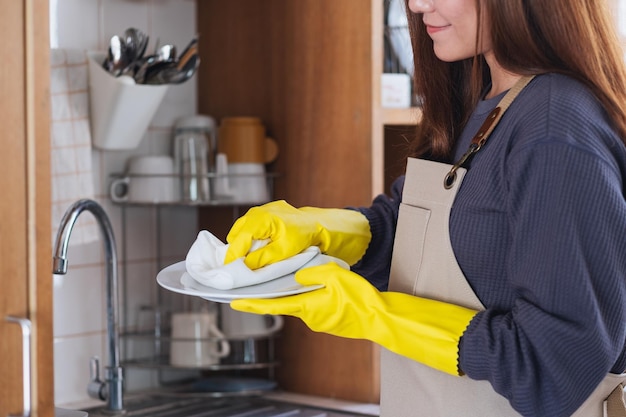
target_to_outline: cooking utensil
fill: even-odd
[[[174,63],[176,60],[176,46],[167,44],[160,47],[155,51],[155,54],[142,59],[138,62],[137,69],[134,76],[136,83],[147,83],[147,80],[152,79],[157,75],[154,75],[166,68],[170,67],[169,63]],[[151,82],[151,84],[159,84],[163,82]]]
[[[149,55],[151,56],[144,57],[137,61],[136,68],[133,77],[137,84],[142,84],[145,82],[146,74],[147,70],[154,64],[158,61],[158,55]]]
[[[197,55],[198,51],[198,41],[197,37],[194,37],[186,47],[181,54],[179,60],[180,64],[180,68],[181,67],[185,66],[187,61],[194,55]]]
[[[156,52],[157,60],[161,62],[171,62],[176,60],[176,47],[173,45],[167,44],[160,47]]]
[[[193,76],[200,64],[200,59],[197,53],[192,55],[186,60],[182,66],[179,64],[177,67],[178,74],[174,75],[170,80],[170,83],[174,84],[178,84],[182,83],[186,81]]]
[[[184,65],[181,65],[181,61],[177,62],[162,62],[154,64],[147,68],[145,78],[143,82],[146,84],[179,84],[184,82],[193,76],[200,63],[200,57],[195,53],[185,60]]]
[[[138,84],[178,84],[184,82],[193,76],[200,62],[198,55],[197,36],[188,44],[178,60],[176,45],[168,44],[155,48],[155,54],[144,57],[149,38],[146,34],[135,28],[127,28],[123,36],[115,35],[111,38],[107,56],[102,65],[104,69],[115,77],[124,76],[129,76]]]
[[[146,34],[135,28],[128,28],[124,33],[124,39],[126,46],[126,58],[127,66],[123,68],[120,75],[127,75],[134,78],[143,62],[143,57],[149,38]]]
[[[174,62],[163,62],[158,60],[147,66],[145,70],[145,74],[142,83],[155,85],[156,84],[168,84],[169,76],[165,73],[176,66]]]
[[[138,51],[138,55],[140,58],[144,55],[148,45],[149,41],[149,36],[141,32],[138,32],[139,36]]]
[[[124,41],[126,45],[126,52],[129,62],[133,62],[137,56],[138,38],[136,29],[132,28],[128,28],[124,33]]]
[[[142,58],[145,52],[149,40],[149,36],[144,33],[140,30],[135,28],[128,28],[124,33],[126,45],[128,50],[127,54],[130,62],[138,60]]]
[[[109,48],[107,57],[103,65],[104,68],[115,76],[119,75],[124,68],[126,67],[127,63],[126,58],[126,46],[124,41],[121,37],[114,35],[110,40]]]

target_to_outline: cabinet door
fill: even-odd
[[[202,62],[198,74],[199,111],[216,117],[253,115],[260,117],[279,145],[279,157],[271,168],[281,174],[275,184],[275,198],[285,198],[295,205],[337,206],[369,204],[372,196],[371,176],[372,108],[372,1],[366,0],[267,0],[257,2],[243,0],[203,0],[198,2],[198,24]]]
[[[23,414],[23,399],[22,334],[18,325],[6,321],[4,317],[11,316],[29,319],[32,324],[31,348],[32,416],[54,416],[52,357],[52,308],[51,291],[52,285],[51,262],[49,143],[49,75],[48,0],[0,0],[0,49],[3,53],[0,68],[0,156],[2,160],[0,182],[0,286],[0,416]]]
[[[331,207],[370,204],[372,195],[372,158],[382,159],[382,155],[373,155],[372,142],[381,140],[382,126],[375,125],[377,118],[373,114],[379,95],[373,91],[374,68],[382,68],[382,33],[373,33],[374,27],[382,31],[382,1],[376,0],[266,0],[254,2],[246,0],[198,0],[198,29],[201,37],[200,50],[203,62],[198,74],[200,112],[220,118],[225,116],[250,115],[261,117],[280,148],[278,160],[269,168],[279,173],[275,186],[275,199],[285,199],[295,206],[308,205]],[[277,355],[282,365],[277,368],[276,377],[282,387],[290,391],[367,402],[378,402],[378,347],[369,342],[345,339],[312,332],[298,320],[287,318],[283,332],[277,342]],[[219,226],[214,209],[200,212],[200,222],[213,231]]]

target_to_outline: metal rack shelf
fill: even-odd
[[[122,361],[124,367],[176,370],[223,371],[230,371],[235,370],[239,371],[274,368],[279,364],[274,357],[274,340],[276,335],[269,336],[225,339],[233,346],[237,343],[239,347],[254,345],[253,351],[257,357],[242,354],[241,357],[236,357],[236,353],[232,353],[215,364],[190,367],[174,365],[170,363],[169,352],[170,344],[174,342],[218,342],[222,340],[218,338],[194,339],[171,338],[167,332],[157,337],[153,332],[129,332],[119,336],[127,341],[136,340],[149,343],[152,348],[149,356]]]
[[[125,368],[141,371],[154,370],[160,387],[178,385],[182,381],[196,380],[212,376],[260,377],[268,381],[274,381],[274,369],[280,364],[275,358],[274,339],[280,335],[276,333],[257,337],[227,339],[231,346],[231,354],[220,359],[218,363],[204,366],[181,366],[170,363],[170,346],[173,341],[186,341],[186,339],[170,338],[170,327],[168,315],[180,310],[179,299],[177,295],[163,289],[154,282],[157,290],[155,304],[142,306],[135,320],[129,320],[130,307],[124,301],[122,322],[124,331],[119,335],[123,349],[121,365]],[[152,203],[122,201],[112,203],[121,208],[122,228],[121,236],[122,262],[122,287],[125,294],[129,274],[128,255],[128,240],[133,238],[128,234],[127,217],[129,213],[148,211],[154,218],[155,227],[154,236],[151,242],[154,246],[156,267],[157,271],[166,266],[172,255],[163,253],[162,228],[166,223],[163,217],[164,213],[175,213],[179,208],[193,210],[203,207],[231,207],[233,220],[241,215],[240,211],[248,206],[264,203],[220,200],[195,202],[183,201]],[[245,343],[254,345],[255,355],[242,355]],[[142,326],[139,317],[143,308],[149,323]],[[264,175],[272,186],[277,174],[269,173]],[[204,396],[224,395],[224,392],[203,392]],[[247,389],[242,392],[229,392],[228,395],[250,394]],[[127,174],[113,174],[110,178],[124,178]],[[218,341],[221,339],[213,338],[205,341]],[[274,190],[270,187],[270,198]],[[182,304],[184,312],[186,304]]]
[[[113,201],[114,204],[126,206],[142,206],[146,207],[155,206],[168,206],[175,207],[179,206],[198,207],[225,206],[247,206],[261,204],[269,201],[249,200],[251,201],[236,199],[227,195],[219,195],[207,200],[201,200],[191,201],[182,199],[173,201],[158,201],[154,202],[146,201]],[[212,184],[223,179],[227,180],[264,177],[267,184],[268,195],[273,196],[274,185],[275,179],[281,176],[277,173],[268,172],[263,174],[225,174],[207,173],[204,178]],[[187,177],[177,174],[144,174],[122,173],[113,173],[109,176],[111,181],[110,187],[114,181],[126,178],[130,179],[135,178],[170,178],[175,182],[181,181]]]
[[[125,361],[122,362],[122,366],[126,367],[154,369],[183,370],[187,371],[191,370],[208,371],[222,371],[245,370],[265,369],[278,366],[278,361],[268,362],[263,362],[247,364],[219,364],[195,367],[182,367],[173,365],[169,363],[169,357],[164,356],[146,359],[140,359]]]

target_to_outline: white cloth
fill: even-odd
[[[252,270],[246,266],[242,258],[225,265],[224,260],[228,246],[208,231],[202,230],[188,252],[186,259],[186,269],[190,276],[196,281],[203,285],[222,290],[227,290],[264,283],[290,274],[302,268],[327,263],[333,261],[345,268],[350,268],[346,263],[338,259],[321,254],[319,248],[315,246],[311,246],[304,251],[288,259],[265,266],[256,270]],[[269,241],[255,241],[250,251],[254,251],[266,245]]]

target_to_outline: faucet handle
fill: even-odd
[[[92,381],[99,381],[100,379],[100,371],[99,358],[98,356],[94,356],[90,358],[90,377]]]
[[[100,366],[99,359],[96,355],[90,358],[90,381],[87,387],[87,390],[89,397],[105,401],[106,399],[105,384],[100,378]]]

